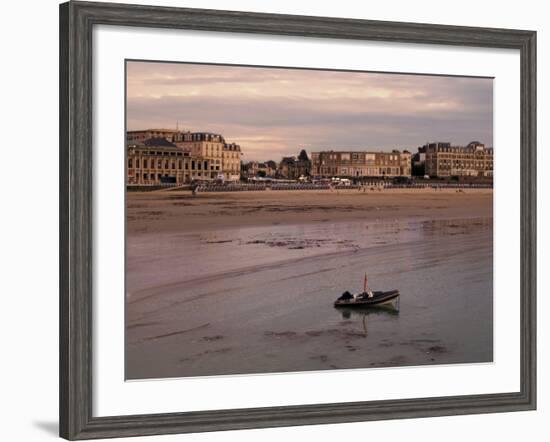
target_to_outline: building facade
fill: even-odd
[[[234,143],[226,143],[225,139],[221,135],[212,133],[200,132],[180,132],[175,139],[175,145],[188,152],[191,156],[203,158],[212,163],[218,173],[219,178],[232,181],[240,180],[241,154],[241,149],[239,145]]]
[[[184,184],[196,180],[208,180],[221,179],[235,181],[240,179],[241,157],[241,151],[240,146],[234,143],[226,143],[224,138],[218,134],[200,132],[194,133],[163,129],[148,129],[140,131],[128,131],[127,136],[127,183],[135,185],[156,185],[166,183]]]
[[[226,143],[223,148],[222,153],[222,168],[225,179],[231,181],[237,181],[240,179],[241,159],[241,151],[240,146],[234,143]]]
[[[296,159],[293,157],[283,157],[278,166],[277,176],[287,179],[296,179],[295,172],[295,167],[294,167]]]
[[[297,157],[283,157],[281,161],[278,166],[278,176],[288,179],[297,179],[301,177],[307,177],[311,175],[312,164],[305,150],[302,150]]]
[[[196,180],[210,180],[216,178],[217,174],[213,164],[208,160],[191,157],[188,152],[186,152],[174,145],[168,146],[164,144],[160,146],[148,146],[143,144],[139,145],[134,144],[127,147],[127,184],[136,185],[184,184]]]
[[[445,142],[429,143],[424,146],[425,152],[425,174],[434,177],[464,176],[489,177],[493,177],[493,148],[487,148],[484,144],[474,141],[465,146],[451,146],[451,143]]]
[[[401,176],[410,177],[411,173],[411,154],[407,151],[400,152],[395,150],[391,152],[340,151],[329,151],[315,152],[311,153],[312,171],[312,176],[331,177],[396,177]]]
[[[252,161],[244,164],[243,168],[245,176],[250,178],[257,177],[275,177],[277,172],[276,168],[272,168],[271,162],[267,162],[263,163],[263,162]]]

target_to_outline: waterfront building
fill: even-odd
[[[296,160],[295,157],[283,157],[278,166],[278,176],[289,179],[294,178],[294,165]]]
[[[127,180],[128,184],[138,184],[149,185],[165,183],[187,183],[193,180],[206,180],[221,179],[229,181],[236,181],[240,179],[241,157],[241,150],[239,145],[234,143],[227,143],[221,135],[203,132],[185,132],[168,129],[145,129],[147,130],[128,131],[127,136]],[[170,160],[164,168],[166,157],[174,160],[173,164]]]
[[[394,150],[393,153],[399,155],[400,159],[400,176],[410,177],[412,174],[412,154],[408,150],[404,150],[401,152]]]
[[[216,178],[218,173],[212,163],[206,159],[193,157],[187,152],[163,139],[163,142],[154,143],[149,140],[147,144],[128,144],[127,149],[127,184],[136,185],[184,184],[196,180],[211,180]]]
[[[313,176],[330,177],[396,177],[401,176],[410,177],[411,173],[411,153],[407,151],[400,152],[395,150],[391,152],[346,151],[324,151],[312,153],[312,167],[311,172]]]
[[[283,178],[290,179],[297,179],[303,176],[304,177],[310,176],[312,164],[305,150],[302,150],[298,156],[299,157],[283,157],[278,167],[278,175]]]
[[[493,177],[493,148],[488,148],[483,144],[477,141],[473,141],[466,146],[451,146],[451,143],[447,142],[428,143],[423,147],[425,151],[425,173],[430,176],[435,177],[465,176],[486,177]]]
[[[274,162],[272,161],[262,162],[252,161],[244,164],[243,171],[246,176],[251,178],[254,177],[274,177],[277,172]]]
[[[235,181],[240,179],[241,158],[241,149],[239,145],[234,143],[226,143],[224,137],[218,134],[203,132],[181,132],[176,135],[174,143],[183,150],[188,152],[192,157],[203,158],[213,164],[218,173],[218,177],[230,181]]]
[[[237,181],[240,179],[241,159],[241,149],[239,145],[234,143],[226,143],[223,148],[222,153],[222,166],[223,174],[225,179],[231,181]]]

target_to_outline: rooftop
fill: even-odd
[[[144,143],[145,146],[166,147],[176,147],[176,145],[168,141],[164,138],[160,137],[154,137],[145,140]]]

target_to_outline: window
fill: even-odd
[[[138,159],[136,159],[136,168],[140,168],[140,160]]]
[[[132,168],[133,166],[132,158],[129,158],[128,161],[128,168]]]
[[[143,165],[144,163],[144,168],[147,169],[148,167],[148,160],[146,159],[144,159]]]

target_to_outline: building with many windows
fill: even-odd
[[[180,132],[175,139],[175,145],[190,153],[191,156],[204,158],[219,167],[219,177],[228,180],[234,181],[240,179],[241,157],[241,151],[240,146],[234,143],[226,143],[224,137],[218,134],[202,132]]]
[[[400,152],[396,150],[390,152],[343,151],[329,151],[315,152],[311,153],[312,169],[311,173],[313,176],[330,177],[396,177],[401,176],[410,177],[411,173],[411,154],[407,151]]]
[[[130,131],[127,135],[127,184],[152,185],[167,183],[183,184],[195,180],[206,180],[221,179],[235,181],[240,179],[241,157],[241,150],[239,145],[234,143],[226,143],[222,135],[202,132],[197,133],[176,131],[161,129],[149,129],[141,131]]]
[[[138,185],[181,184],[188,183],[194,180],[210,180],[216,178],[218,173],[214,165],[209,160],[191,157],[189,153],[174,145],[163,144],[159,145],[132,144],[127,146],[127,184]]]
[[[493,148],[488,148],[483,144],[477,141],[473,141],[466,146],[451,146],[451,143],[445,142],[429,143],[422,147],[425,151],[425,173],[430,176],[435,177],[465,176],[486,177],[493,177]]]
[[[236,181],[240,179],[241,161],[241,151],[240,146],[234,143],[226,143],[223,148],[222,153],[222,168],[225,180]]]

